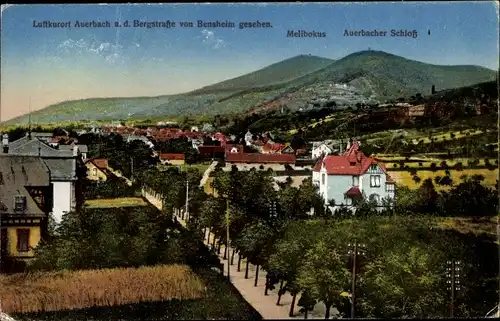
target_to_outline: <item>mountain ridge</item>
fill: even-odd
[[[409,59],[382,51],[369,50],[352,53],[338,60],[308,55],[298,55],[270,65],[247,74],[181,94],[146,97],[91,98],[80,100],[62,102],[48,106],[32,113],[34,121],[43,122],[70,120],[95,120],[122,119],[144,117],[163,117],[183,115],[236,113],[247,112],[267,102],[273,101],[278,103],[286,96],[285,103],[290,103],[293,108],[299,108],[316,99],[337,100],[347,104],[369,101],[384,101],[418,93],[427,94],[434,84],[437,90],[443,90],[462,87],[496,79],[496,72],[485,67],[469,65],[436,65]],[[26,123],[27,114],[3,123]]]

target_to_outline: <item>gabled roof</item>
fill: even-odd
[[[239,163],[267,163],[288,164],[295,164],[296,158],[294,154],[273,154],[251,153],[231,153],[226,155],[226,162]]]
[[[9,144],[9,154],[28,156],[55,157],[66,157],[70,158],[73,157],[73,152],[69,149],[56,149],[51,147],[39,139],[35,137],[30,138],[26,136],[10,143]]]
[[[342,155],[329,155],[318,161],[312,170],[319,171],[323,165],[324,166],[328,175],[361,175],[365,173],[372,164],[376,164],[380,166],[383,172],[387,175],[387,172],[383,164],[379,163],[373,158],[367,157],[363,152],[359,151],[359,142],[354,142],[348,150]]]
[[[286,147],[287,147],[286,145],[278,143],[273,143],[275,144],[265,144],[262,146],[262,150],[265,151],[275,152],[279,152]]]
[[[159,155],[160,159],[165,160],[183,160],[185,159],[185,155],[181,153],[160,153]]]
[[[15,214],[13,209],[15,196],[24,196],[26,199],[26,214],[35,214],[43,215],[44,213],[29,194],[26,188],[31,186],[35,187],[46,186],[50,186],[50,174],[49,170],[41,158],[30,156],[20,156],[16,155],[2,154],[0,157],[0,174],[1,178],[0,185],[0,206],[4,213]]]
[[[92,158],[94,159],[89,159],[85,162],[87,163],[91,163],[98,168],[102,170],[104,169],[108,169],[109,168],[108,164],[108,160],[107,159],[99,158]]]

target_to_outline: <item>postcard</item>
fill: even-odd
[[[500,232],[498,186],[498,120],[499,22],[497,1],[469,2],[412,2],[109,4],[45,4],[1,5],[0,179],[0,320],[109,320],[349,318],[388,318],[499,317]]]

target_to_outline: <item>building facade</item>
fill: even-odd
[[[85,165],[87,169],[87,178],[88,180],[99,181],[106,181],[110,175],[110,173],[108,167],[108,163],[107,159],[98,158],[94,158],[92,159],[88,159],[85,163]]]
[[[41,239],[46,237],[48,216],[52,208],[53,191],[50,178],[50,170],[40,157],[1,154],[0,159],[0,272],[16,272],[23,267],[26,262],[34,257],[34,249],[39,243]]]
[[[380,209],[385,205],[384,200],[389,201],[394,200],[395,194],[395,184],[392,178],[388,174],[383,164],[378,162],[374,159],[366,156],[359,149],[359,143],[355,141],[343,155],[333,156],[332,155],[326,156],[319,160],[313,169],[313,183],[319,187],[319,192],[325,201],[325,205],[330,206],[332,211],[339,207],[345,206],[353,208],[358,200],[363,199],[375,202]],[[333,201],[334,206],[331,206]]]
[[[33,156],[41,158],[49,169],[53,191],[53,204],[52,213],[57,224],[61,221],[64,214],[75,210],[80,203],[82,195],[78,191],[81,189],[77,185],[81,183],[77,174],[77,169],[83,162],[77,145],[67,148],[68,146],[53,148],[40,139],[27,134],[26,136],[15,141],[8,143],[8,136],[3,139],[3,147],[2,152],[6,154],[22,156]]]

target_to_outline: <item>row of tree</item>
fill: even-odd
[[[212,183],[217,195],[207,195],[197,186],[198,178],[194,173],[183,173],[173,170],[160,174],[154,171],[144,172],[140,179],[163,198],[165,211],[172,215],[181,211],[186,206],[186,179],[192,187],[189,191],[188,227],[197,233],[198,237],[205,238],[208,232],[215,235],[212,241],[213,249],[220,252],[222,244],[229,244],[235,251],[224,254],[241,269],[242,258],[246,259],[245,273],[248,278],[248,264],[256,265],[255,284],[258,279],[259,267],[267,271],[266,291],[278,287],[279,296],[289,291],[295,299],[300,293],[299,305],[303,312],[310,311],[316,302],[322,301],[327,308],[327,317],[334,306],[341,314],[346,315],[351,305],[350,300],[353,263],[348,254],[348,244],[358,242],[367,245],[367,255],[359,260],[358,273],[356,310],[360,317],[416,317],[445,316],[449,313],[445,274],[448,260],[464,260],[466,269],[463,273],[463,290],[458,295],[457,315],[483,315],[492,305],[497,283],[498,257],[496,246],[490,239],[461,235],[456,232],[439,230],[433,216],[418,217],[418,213],[431,213],[429,198],[423,187],[411,195],[405,189],[394,208],[382,212],[375,210],[369,201],[359,202],[355,217],[348,209],[337,210],[333,215],[325,208],[324,203],[309,179],[299,187],[292,187],[290,179],[275,190],[271,171],[238,172],[234,166],[230,173],[217,169]],[[474,213],[474,205],[467,205],[469,198],[474,199],[473,191],[483,186],[476,179],[464,182],[468,189],[457,190],[448,196],[449,201],[461,194],[462,196],[445,210],[452,213]],[[227,235],[227,201],[229,205],[229,241]],[[419,206],[411,204],[415,199]]]

